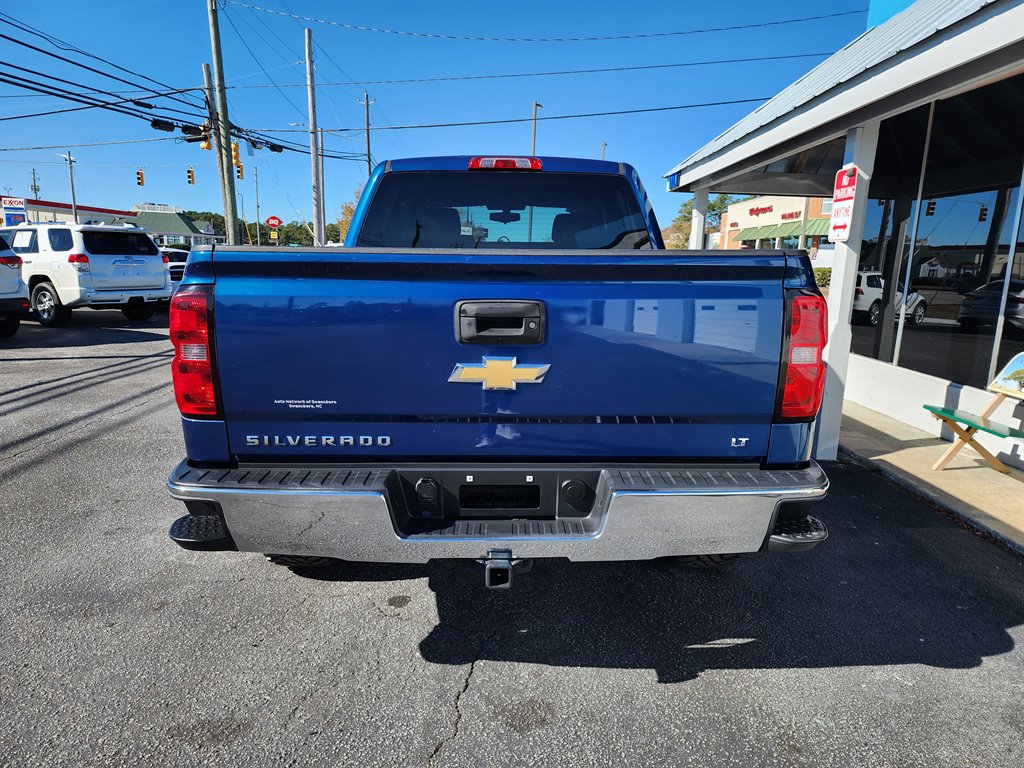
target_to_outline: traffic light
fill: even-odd
[[[231,156],[232,164],[236,166],[241,166],[240,151],[239,145],[237,141],[231,143]]]
[[[212,146],[211,139],[207,136],[201,141],[199,145],[201,150],[211,150]]]
[[[244,180],[244,168],[243,164],[239,161],[236,166],[236,176],[238,180]]]
[[[988,205],[981,205],[979,211],[978,222],[984,222],[987,220],[988,212]]]
[[[137,169],[136,176],[138,186],[144,186],[144,173],[141,168]]]
[[[936,204],[934,200],[929,200],[926,205],[925,214],[927,216],[933,216],[935,212],[935,208]]]
[[[190,166],[187,170],[187,183],[191,185],[195,185],[195,175],[193,167]]]

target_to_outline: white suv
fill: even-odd
[[[0,338],[8,338],[14,335],[19,328],[21,316],[29,309],[27,288],[22,278],[22,259],[8,245],[4,239],[0,236]]]
[[[90,307],[96,309],[119,308],[130,321],[143,321],[151,317],[158,302],[169,300],[172,293],[166,259],[143,229],[131,226],[83,225],[63,223],[21,223],[15,227],[0,230],[0,234],[24,262],[23,275],[31,293],[30,302],[35,317],[42,325],[51,326],[67,323],[72,307]]]
[[[860,318],[875,327],[881,319],[882,298],[884,283],[881,271],[859,271],[857,276],[853,310],[855,318]],[[904,311],[906,320],[915,325],[920,325],[926,317],[927,305],[921,294],[912,290],[907,299],[907,304]],[[902,300],[902,284],[893,299],[897,306]]]

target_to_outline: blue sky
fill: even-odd
[[[318,45],[317,76],[320,83],[514,73],[686,63],[712,60],[833,53],[865,30],[867,0],[804,1],[604,2],[340,2],[313,0],[243,0],[255,6],[344,23],[406,31],[489,37],[578,37],[678,31],[745,25],[854,11],[849,15],[770,27],[640,39],[582,42],[482,42],[389,34],[305,22],[228,3],[220,15],[226,80],[231,88],[228,94],[232,122],[250,129],[287,129],[306,120],[302,28],[309,26]],[[386,126],[529,117],[534,99],[543,104],[542,116],[645,108],[772,96],[825,58],[807,58],[608,73],[369,86],[372,124]],[[3,13],[177,89],[200,84],[210,48],[205,0],[91,0],[39,0],[33,3],[4,3]],[[537,154],[600,157],[602,142],[607,142],[607,157],[636,165],[664,227],[686,198],[665,192],[661,174],[756,107],[753,103],[644,114],[539,122]],[[76,184],[79,203],[120,209],[142,201],[168,203],[192,210],[222,210],[212,156],[194,144],[163,141],[115,146],[76,148]],[[530,123],[373,132],[374,159],[441,154],[529,154]],[[94,109],[64,114],[0,122],[0,148],[167,137],[132,117]],[[251,158],[243,152],[247,178],[239,184],[249,220],[254,217],[253,167],[259,167],[262,218],[274,213],[287,221],[311,215],[309,156],[260,152]],[[69,201],[67,174],[57,149],[0,153],[0,190],[27,197],[31,168],[37,169],[43,199]],[[357,129],[330,135],[326,142],[328,152],[364,152],[362,86],[323,86],[317,91],[319,123],[325,128]],[[0,57],[19,66],[112,91],[131,87],[0,40]],[[365,161],[327,160],[325,166],[327,217],[332,221],[366,175]],[[4,117],[72,106],[51,96],[24,97],[26,90],[0,83],[0,112]],[[105,70],[106,66],[55,48],[3,23],[0,32]],[[135,168],[145,169],[145,188],[135,186]],[[186,184],[186,167],[195,166],[197,185]],[[281,137],[307,143],[305,133],[284,133]],[[272,87],[262,65],[288,98]],[[259,62],[243,47],[237,27]],[[158,99],[156,104],[188,108]]]

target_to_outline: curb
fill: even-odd
[[[863,457],[840,444],[839,451],[840,458],[870,471],[882,477],[949,516],[973,532],[993,540],[1016,554],[1024,555],[1024,544],[1018,543],[976,519],[971,514],[953,506],[939,495],[923,489],[899,473],[886,468],[871,460]]]

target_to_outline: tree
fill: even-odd
[[[1006,380],[1011,381],[1017,385],[1018,389],[1024,391],[1024,369],[1019,369],[1006,376]]]
[[[337,242],[343,242],[346,237],[354,215],[357,206],[366,184],[362,184],[355,190],[353,200],[347,202],[342,205],[340,216],[337,222],[337,226],[339,234]]]
[[[693,200],[691,197],[681,205],[678,215],[674,218],[671,224],[662,231],[663,238],[668,248],[681,249],[687,248],[691,230],[693,210]],[[705,219],[705,235],[719,230],[722,217],[726,212],[730,204],[751,198],[749,197],[736,197],[726,194],[719,194],[709,199],[707,213]]]

